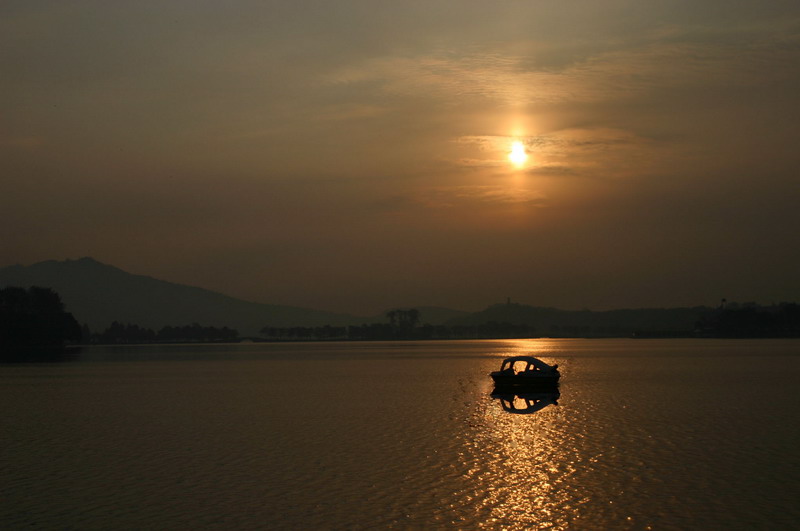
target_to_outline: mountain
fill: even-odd
[[[164,326],[181,326],[195,322],[207,326],[236,328],[243,336],[256,335],[262,327],[345,325],[365,322],[364,318],[297,307],[249,302],[204,289],[164,281],[141,275],[135,275],[87,257],[76,260],[57,261],[51,260],[27,266],[16,265],[0,268],[0,287],[11,286],[27,287],[32,286],[49,287],[59,293],[66,308],[81,323],[87,323],[92,331],[103,331],[113,321],[136,324],[157,330]]]
[[[531,306],[515,303],[494,304],[482,311],[460,316],[449,320],[446,324],[450,326],[460,326],[479,325],[493,322],[534,326],[541,336],[569,337],[628,336],[632,334],[650,334],[688,332],[692,331],[701,317],[712,309],[705,307],[681,308],[666,308],[624,309],[604,311],[571,311],[552,308]]]
[[[421,324],[438,325],[442,325],[449,321],[468,315],[470,312],[441,307],[433,307],[422,306],[417,307],[420,316],[419,320]]]
[[[385,314],[369,318],[290,306],[265,304],[245,301],[204,289],[164,281],[145,276],[131,274],[88,257],[75,260],[47,261],[27,266],[16,265],[0,268],[0,286],[49,287],[59,293],[66,308],[79,322],[88,324],[92,331],[102,332],[114,321],[129,323],[156,330],[166,326],[181,326],[193,323],[209,326],[234,328],[244,336],[257,335],[263,327],[308,327],[328,325],[339,326],[386,322]],[[539,335],[560,337],[611,336],[628,336],[634,333],[655,334],[691,331],[709,308],[630,309],[594,312],[589,310],[571,311],[509,303],[491,305],[483,311],[472,313],[437,307],[418,307],[420,324],[459,326],[481,325],[494,322],[533,326]]]
[[[427,306],[417,306],[413,308],[419,311],[419,324],[438,325],[443,325],[452,320],[461,318],[469,315],[470,313],[466,311],[452,309],[443,307]],[[382,313],[364,322],[368,323],[379,323],[387,321],[387,313],[392,309],[388,309]]]

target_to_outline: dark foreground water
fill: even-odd
[[[539,340],[509,341],[221,345],[88,348],[66,363],[0,365],[0,527],[7,529],[640,529],[791,529],[800,525],[800,341],[756,340]],[[527,415],[505,412],[500,399],[492,398],[489,374],[505,356],[529,352],[562,366],[559,402]],[[527,407],[518,398],[513,407]]]

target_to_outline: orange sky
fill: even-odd
[[[542,306],[605,308],[715,304],[720,298],[767,303],[800,299],[800,251],[795,233],[799,225],[800,5],[786,1],[704,2],[556,1],[264,2],[233,0],[229,2],[4,2],[0,7],[0,265],[89,256],[132,272],[203,287],[252,300],[366,314],[394,306],[435,305],[474,310],[507,298]],[[513,141],[523,142],[528,158],[519,169],[507,159]]]

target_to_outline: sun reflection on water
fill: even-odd
[[[580,522],[580,506],[588,501],[573,486],[573,477],[582,458],[564,425],[564,412],[558,404],[559,393],[556,387],[549,393],[494,394],[478,404],[478,419],[470,436],[475,438],[467,443],[468,451],[462,454],[467,481],[474,496],[472,503],[476,516],[474,524],[479,529],[568,529]],[[531,340],[521,340],[509,345],[503,356],[531,354],[546,360],[548,343]]]
[[[486,430],[480,435],[482,448],[494,448],[484,459],[477,459],[472,465],[469,474],[476,482],[482,483],[486,495],[482,502],[481,512],[489,517],[479,524],[481,528],[528,529],[532,528],[566,529],[570,522],[566,513],[567,494],[558,488],[575,470],[561,439],[559,431],[555,429],[559,414],[555,406],[544,409],[531,416],[523,416],[510,414],[500,408],[498,403],[489,403],[485,409],[486,421]]]

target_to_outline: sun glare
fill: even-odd
[[[522,167],[525,163],[528,157],[523,143],[519,141],[514,141],[511,147],[511,151],[508,156],[509,160],[517,167]]]

